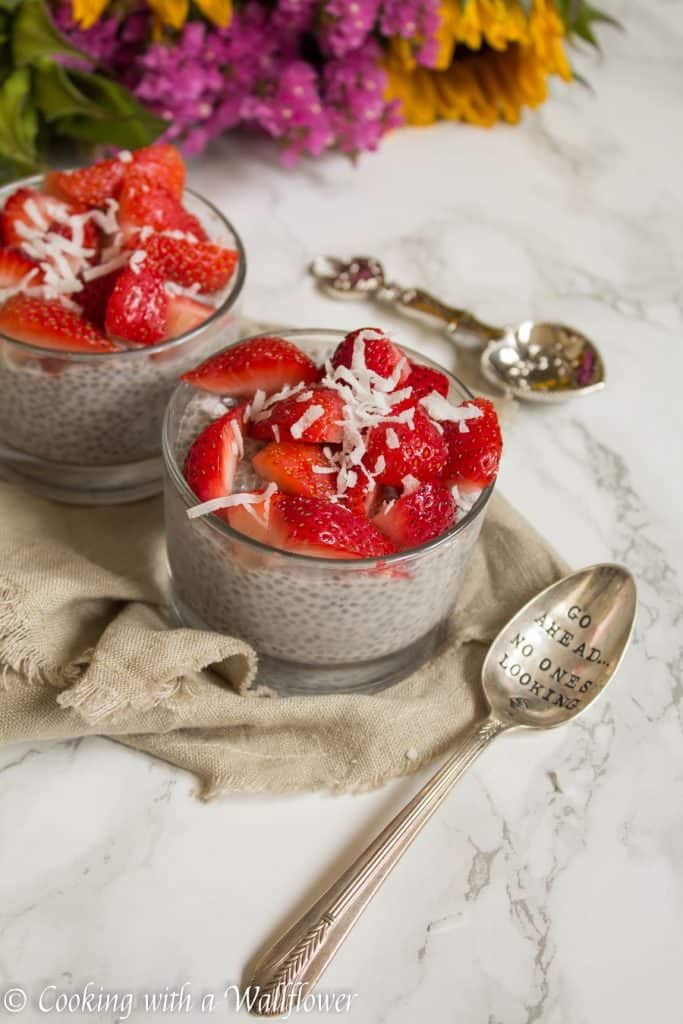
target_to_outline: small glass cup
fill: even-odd
[[[182,382],[171,396],[163,427],[166,535],[173,604],[177,618],[187,626],[224,632],[248,640],[259,654],[258,682],[282,694],[377,691],[395,683],[430,658],[443,636],[494,485],[484,490],[466,515],[445,534],[413,550],[379,559],[333,560],[285,552],[250,539],[213,514],[189,520],[186,509],[199,502],[182,475],[184,457],[195,435],[225,408],[213,397]],[[329,355],[345,333],[328,330],[289,331],[284,335],[318,361]],[[457,379],[448,374],[450,385],[449,397],[456,402],[474,397]],[[431,366],[436,365],[418,353],[405,349],[412,360]]]
[[[187,209],[200,220],[210,238],[237,250],[240,261],[213,314],[197,328],[166,342],[106,353],[69,353],[35,346],[0,334],[0,475],[42,495],[62,501],[87,504],[104,504],[134,501],[159,492],[162,487],[161,430],[165,407],[179,376],[237,337],[246,264],[244,248],[235,228],[212,203],[187,189],[182,199]],[[0,190],[0,208],[10,193],[20,186],[37,187],[42,181],[38,175]]]

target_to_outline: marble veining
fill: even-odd
[[[634,645],[612,690],[585,718],[551,735],[503,737],[478,761],[397,869],[327,973],[322,989],[357,993],[347,1017],[355,1024],[535,1024],[680,1024],[681,927],[683,923],[683,773],[681,769],[683,570],[680,383],[683,377],[683,195],[681,125],[683,10],[677,0],[604,0],[628,31],[603,33],[605,60],[584,56],[576,61],[596,92],[557,88],[552,102],[514,128],[488,132],[450,126],[399,133],[355,168],[337,157],[284,172],[259,140],[225,140],[192,168],[192,186],[212,197],[237,222],[249,252],[248,314],[298,326],[384,324],[477,385],[471,362],[436,333],[360,303],[335,304],[313,290],[304,268],[320,252],[377,254],[395,279],[424,286],[494,322],[514,322],[529,316],[568,321],[594,337],[607,359],[606,393],[555,409],[521,408],[509,421],[501,487],[573,565],[625,561],[638,579],[640,605]],[[248,958],[327,884],[419,784],[421,775],[360,796],[228,797],[205,807],[194,799],[193,779],[116,744],[97,739],[68,744],[20,745],[0,751],[0,992],[21,985],[35,998],[47,986],[136,994],[130,1021],[248,1019],[221,1000],[227,984],[239,982]],[[195,1002],[189,1014],[145,1013],[141,994],[177,990],[186,982]],[[58,1018],[112,1023],[118,1015],[104,1010]],[[216,993],[214,1015],[198,1012],[199,997]],[[34,1006],[16,1020],[51,1020]]]

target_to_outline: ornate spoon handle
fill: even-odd
[[[448,334],[464,333],[474,337],[483,345],[503,337],[504,331],[485,323],[466,310],[448,305],[430,293],[418,288],[405,288],[396,284],[389,283],[375,293],[380,300],[397,306],[409,312],[427,316],[443,321]]]
[[[399,859],[444,799],[454,784],[491,740],[508,727],[489,717],[468,735],[446,762],[318,901],[291,927],[280,937],[259,962],[248,985],[259,992],[251,1011],[261,1016],[274,1016],[284,1013],[298,995],[314,985],[344,940],[349,931]]]
[[[449,305],[422,289],[406,287],[387,280],[382,264],[374,257],[354,257],[346,262],[330,257],[323,257],[311,263],[310,272],[327,292],[337,298],[369,297],[397,306],[409,312],[432,317],[441,321],[450,335],[461,332],[474,337],[483,345],[503,337],[504,331],[481,321],[468,311]]]

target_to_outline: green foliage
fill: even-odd
[[[585,0],[555,0],[556,7],[563,21],[570,40],[580,39],[599,49],[600,45],[593,27],[601,23],[614,27],[621,28],[620,23],[613,17],[607,13],[593,6]]]
[[[78,70],[59,62],[57,58],[76,59],[83,68],[91,65],[89,59],[64,39],[55,28],[43,0],[0,0],[0,180],[25,175],[41,168],[46,159],[46,144],[58,137],[68,137],[89,146],[103,143],[133,148],[149,144],[164,131],[166,123],[139,104],[127,90],[95,70]]]

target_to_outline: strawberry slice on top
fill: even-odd
[[[411,389],[410,402],[415,405],[422,398],[433,392],[440,394],[444,398],[448,398],[449,382],[445,374],[434,368],[411,362],[410,371],[402,386]]]
[[[283,387],[317,381],[320,373],[314,362],[292,343],[282,338],[264,336],[241,342],[211,357],[197,367],[182,376],[183,380],[212,393],[251,398],[258,389],[267,395],[280,391]]]
[[[165,278],[187,288],[198,285],[200,293],[209,293],[217,291],[225,287],[232,277],[238,261],[238,252],[210,243],[198,242],[194,243],[184,238],[176,238],[156,233],[140,242],[140,248],[145,251],[151,264],[158,268]]]
[[[56,300],[45,300],[18,294],[9,298],[0,308],[0,332],[11,338],[44,348],[75,352],[116,352],[116,346],[91,323]]]
[[[166,326],[164,334],[164,340],[172,340],[194,330],[207,320],[215,310],[210,306],[184,295],[169,295],[166,313]]]
[[[281,548],[286,538],[286,526],[276,510],[281,496],[279,493],[271,493],[266,489],[250,492],[242,492],[243,501],[226,508],[217,510],[216,515],[225,520],[232,529],[263,544]]]
[[[278,533],[286,535],[279,545],[289,551],[316,557],[342,559],[365,558],[380,558],[395,552],[395,544],[367,519],[355,514],[338,504],[316,498],[297,497],[281,495],[277,503]]]
[[[257,474],[265,480],[276,483],[281,492],[295,496],[329,498],[336,493],[336,471],[331,467],[320,446],[312,444],[285,441],[281,443],[273,442],[266,445],[252,458],[252,465]]]
[[[124,180],[126,166],[122,160],[115,158],[97,162],[89,166],[69,171],[53,171],[46,175],[44,185],[46,191],[51,194],[90,207],[100,207],[105,205],[107,199],[115,197],[118,193]]]
[[[381,329],[373,327],[356,329],[345,336],[337,347],[331,358],[332,368],[344,366],[350,369],[365,368],[386,379],[391,378],[394,373],[398,374],[396,386],[403,386],[410,372],[408,361],[400,349],[389,340]]]
[[[185,185],[185,168],[181,155],[175,147],[167,143],[157,143],[135,151],[132,155],[132,161],[127,165],[126,181],[141,182],[146,181],[153,186],[162,186],[169,192],[178,199],[182,198]]]
[[[253,415],[249,428],[250,435],[257,440],[300,441],[322,444],[327,443],[336,444],[342,442],[343,432],[344,402],[338,392],[319,385],[314,385],[307,389],[301,390],[281,399],[262,411]]]
[[[444,438],[430,418],[419,408],[415,408],[412,428],[410,423],[381,423],[370,430],[367,440],[367,462],[379,483],[388,486],[401,487],[405,477],[413,477],[423,483],[439,478],[448,458],[448,449]]]
[[[9,248],[0,248],[0,289],[15,287],[25,282],[28,287],[40,284],[43,280],[43,272],[39,265],[18,249]]]
[[[243,432],[245,404],[240,404],[212,423],[199,435],[192,445],[187,455],[184,466],[185,479],[201,502],[229,495],[232,489],[236,469],[243,452]]]
[[[464,492],[485,488],[493,482],[498,472],[502,450],[502,438],[499,422],[494,406],[488,399],[478,398],[461,404],[462,407],[475,407],[481,411],[480,417],[466,419],[464,431],[460,422],[446,422],[442,423],[447,450],[447,458],[443,471],[443,479],[449,486],[456,485]]]
[[[163,278],[157,271],[143,265],[134,270],[130,266],[121,272],[108,299],[105,315],[105,327],[109,335],[136,345],[154,345],[165,337],[168,319],[169,294],[166,290]]]
[[[127,244],[134,247],[142,228],[147,227],[155,231],[178,231],[191,236],[195,241],[207,241],[206,232],[197,218],[183,207],[179,199],[162,186],[151,185],[146,181],[125,182],[120,195],[118,217],[120,226]]]
[[[440,482],[424,484],[411,493],[404,494],[392,501],[386,502],[372,520],[375,525],[394,542],[397,547],[402,550],[418,546],[440,536],[455,523],[456,505],[450,490]]]
[[[0,226],[3,242],[8,246],[19,247],[26,238],[24,229],[46,233],[53,225],[55,208],[60,202],[54,198],[27,187],[20,187],[7,198],[0,214]]]

